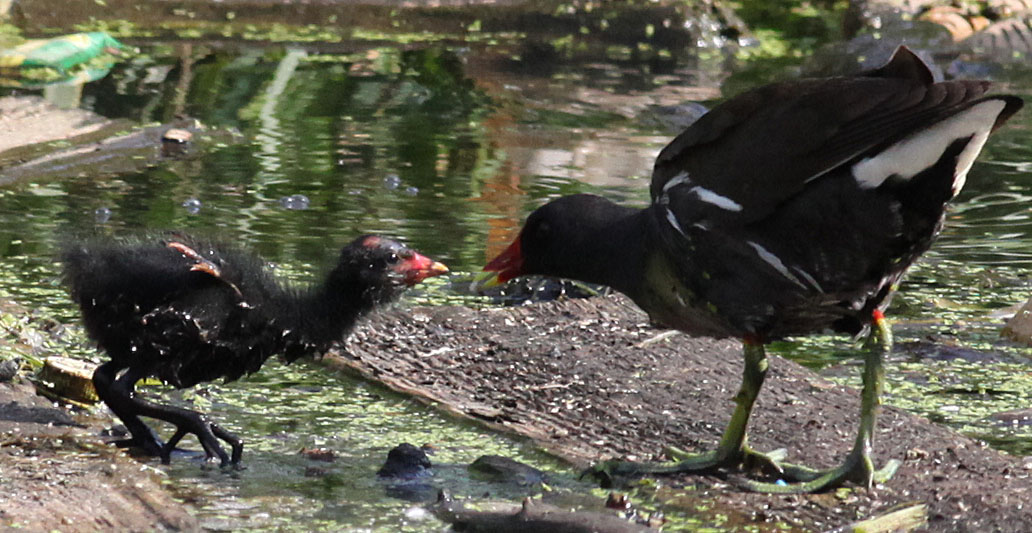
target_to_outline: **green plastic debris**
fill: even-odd
[[[76,78],[81,70],[107,70],[116,62],[117,58],[126,47],[105,32],[91,32],[66,35],[50,39],[40,39],[30,40],[14,48],[0,51],[0,76],[9,80],[20,80],[16,85],[34,85],[65,81]]]

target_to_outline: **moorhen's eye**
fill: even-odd
[[[400,258],[399,258],[398,254],[392,253],[388,258],[389,263],[394,264],[398,262],[399,262]]]
[[[536,231],[537,235],[546,236],[552,231],[551,226],[548,222],[543,222],[537,225]]]

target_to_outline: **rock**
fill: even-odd
[[[468,467],[471,472],[491,481],[505,483],[512,483],[520,485],[530,485],[545,482],[545,475],[542,471],[509,458],[495,455],[486,455],[478,458]]]
[[[1032,298],[1023,305],[1007,323],[1001,332],[1001,335],[1012,340],[1026,344],[1032,345]]]
[[[0,361],[0,383],[10,381],[14,378],[21,366],[21,358],[15,358],[2,361]]]
[[[161,152],[164,157],[172,157],[186,154],[193,135],[190,131],[179,128],[170,128],[163,133],[161,139]]]
[[[439,519],[452,524],[454,530],[467,532],[510,533],[534,532],[539,533],[632,533],[657,531],[651,528],[631,522],[615,514],[585,511],[566,511],[554,506],[534,501],[528,497],[521,505],[498,502],[476,502],[478,510],[467,509],[462,502],[454,499],[442,491],[438,497],[438,501],[429,508]]]
[[[993,419],[1005,424],[1016,426],[1024,426],[1032,424],[1032,408],[1025,408],[1019,409],[995,413],[989,416]]]
[[[432,464],[424,450],[409,443],[402,443],[389,451],[386,462],[376,474],[381,477],[408,479],[427,476],[431,474]]]
[[[432,465],[423,448],[417,447],[408,443],[402,443],[391,450],[385,463],[377,473],[382,480],[386,481],[385,494],[390,497],[412,502],[424,502],[433,500],[435,490],[432,484],[427,481],[433,474]]]

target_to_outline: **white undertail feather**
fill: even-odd
[[[866,158],[853,165],[852,174],[861,188],[875,188],[891,177],[895,176],[904,180],[909,179],[935,164],[941,157],[950,144],[960,139],[971,138],[959,156],[954,174],[953,195],[959,193],[965,182],[967,173],[984,145],[993,126],[1006,105],[1005,100],[993,99],[977,104],[928,128],[913,134],[874,156]]]

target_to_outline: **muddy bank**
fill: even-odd
[[[107,443],[100,434],[114,423],[105,409],[74,410],[37,395],[35,386],[26,378],[26,367],[18,374],[0,381],[0,530],[82,532],[105,531],[197,531],[200,526],[184,504],[170,496],[163,483],[163,473]],[[0,317],[18,317],[17,322],[4,321],[0,337],[0,351],[6,367],[17,366],[13,357],[36,358],[43,356],[44,347],[68,342],[61,325],[37,314],[12,301],[0,298]]]
[[[0,186],[23,181],[86,177],[93,178],[137,172],[162,164],[174,167],[180,161],[187,161],[218,146],[242,142],[243,138],[236,132],[207,128],[195,120],[183,119],[171,123],[149,126],[137,126],[124,119],[110,120],[91,112],[78,109],[62,109],[40,97],[32,96],[0,96]],[[180,138],[170,139],[170,132],[174,135],[184,135],[186,140]]]
[[[62,109],[38,96],[10,96],[0,98],[0,154],[0,168],[6,168],[31,158],[46,150],[46,146],[37,146],[45,143],[87,136],[116,127],[125,127],[125,123],[112,121],[96,114],[82,109]],[[8,152],[17,148],[23,148],[18,153]]]
[[[137,461],[98,437],[102,420],[76,415],[35,394],[33,385],[23,381],[19,383],[0,383],[0,530],[83,532],[102,531],[198,531],[200,526],[183,504],[173,499],[162,486],[158,470]]]
[[[456,414],[501,430],[526,436],[579,467],[604,458],[661,459],[664,448],[673,445],[689,449],[711,449],[716,443],[733,407],[731,399],[739,384],[741,364],[740,346],[734,342],[692,338],[647,327],[645,316],[624,298],[616,297],[540,304],[510,309],[473,310],[453,307],[394,310],[380,314],[360,328],[346,345],[346,353],[329,357],[330,362]],[[927,504],[930,531],[1018,531],[1032,526],[1027,509],[1032,505],[1032,473],[1020,458],[1008,456],[929,421],[890,407],[881,414],[874,458],[878,466],[893,458],[904,461],[896,477],[873,493],[858,489],[843,495],[776,496],[741,493],[719,477],[671,477],[662,482],[672,488],[692,486],[715,498],[724,509],[747,516],[756,525],[785,522],[805,531],[825,531],[908,504]],[[771,369],[750,426],[750,443],[760,449],[788,448],[789,460],[829,468],[845,455],[852,443],[858,421],[859,391],[838,386],[787,360],[772,356]]]

